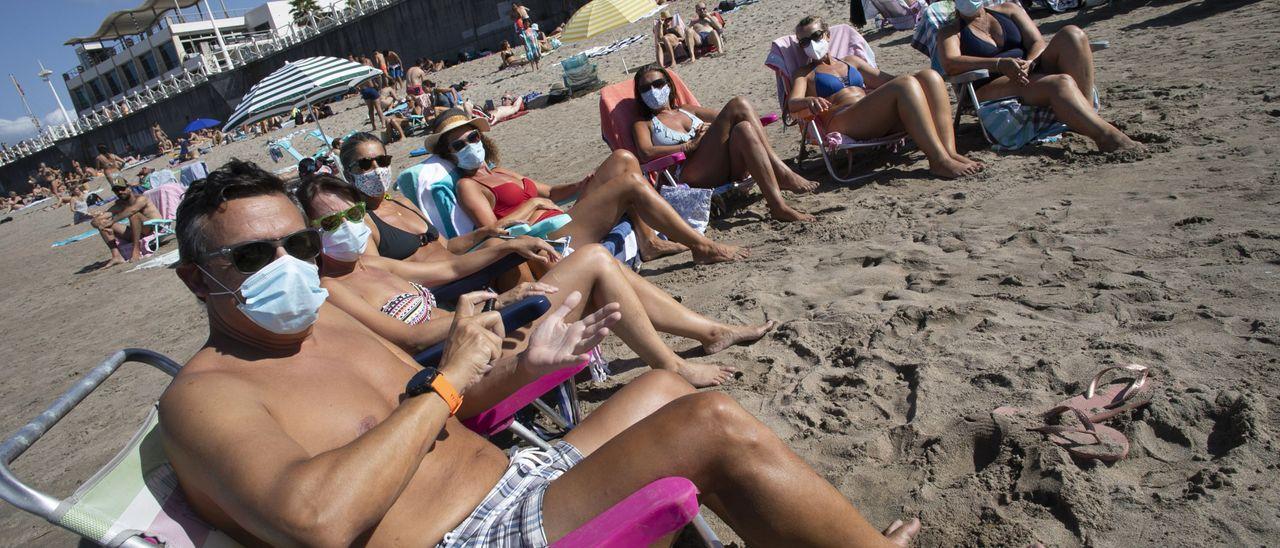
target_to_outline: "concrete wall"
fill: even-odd
[[[231,72],[216,75],[207,83],[82,135],[58,142],[56,146],[0,168],[0,184],[7,190],[26,191],[26,177],[42,162],[57,166],[68,166],[71,160],[92,161],[97,143],[104,143],[119,154],[127,141],[143,152],[156,150],[149,130],[157,122],[171,136],[176,137],[189,119],[204,117],[225,120],[248,89],[287,61],[316,56],[344,57],[349,54],[370,54],[376,49],[393,49],[408,63],[420,57],[456,59],[458,51],[487,49],[495,50],[503,40],[514,40],[514,29],[508,16],[510,0],[406,0]],[[524,0],[536,22],[545,28],[551,28],[567,20],[573,9],[584,3],[580,0]]]

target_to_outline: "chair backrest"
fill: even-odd
[[[154,405],[143,425],[120,453],[69,497],[60,503],[51,521],[99,544],[106,546],[118,546],[128,538],[138,535],[153,539],[166,546],[183,548],[239,546],[236,542],[198,518],[183,496],[175,475],[162,449],[157,428],[158,414]]]
[[[458,204],[456,190],[457,174],[451,162],[436,155],[430,155],[426,160],[407,169],[398,176],[397,183],[402,192],[426,214],[430,222],[435,226],[449,239],[475,230],[475,223]]]
[[[764,65],[775,71],[776,92],[783,112],[787,112],[786,104],[794,75],[799,69],[809,64],[809,59],[798,45],[794,34],[774,39]],[[853,55],[863,59],[873,67],[877,66],[874,52],[863,36],[851,26],[846,24],[829,26],[829,53],[834,58],[842,58]]]
[[[161,218],[172,220],[176,218],[176,211],[185,194],[186,187],[175,182],[160,185],[145,192],[144,195],[157,208]]]
[[[564,71],[567,73],[574,70],[580,69],[586,65],[588,58],[585,53],[580,53],[562,61],[560,63]]]
[[[637,149],[632,131],[634,123],[641,119],[637,101],[634,92],[634,83],[631,78],[607,86],[601,90],[599,103],[602,137],[611,150],[624,149],[638,155]],[[676,95],[676,104],[680,106],[701,106],[696,98],[676,72],[671,69],[666,69],[670,77],[672,87]]]

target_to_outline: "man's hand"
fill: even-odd
[[[532,372],[542,375],[577,364],[587,359],[587,353],[609,335],[609,328],[621,319],[620,306],[616,303],[610,303],[576,322],[565,324],[563,318],[581,302],[582,294],[574,290],[561,305],[544,317],[531,333],[528,346],[519,358],[521,364]]]
[[[560,256],[548,243],[541,239],[528,236],[520,236],[507,241],[507,245],[510,250],[521,255],[530,261],[534,261],[546,265],[552,264],[560,260]]]
[[[492,367],[493,362],[499,358],[502,352],[502,341],[505,335],[500,315],[496,312],[477,312],[477,304],[498,296],[492,292],[480,291],[465,294],[459,298],[440,364],[439,370],[460,394],[464,394],[468,389],[476,384]]]
[[[496,309],[502,309],[529,296],[542,295],[550,295],[558,292],[558,288],[551,285],[538,282],[524,282],[512,289],[505,292],[498,296],[495,305]]]

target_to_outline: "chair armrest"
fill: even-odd
[[[518,254],[512,253],[468,276],[430,289],[437,302],[443,305],[453,305],[461,295],[487,287],[497,276],[524,263],[526,259]]]
[[[491,436],[506,429],[510,423],[514,414],[532,403],[538,398],[554,389],[562,383],[574,377],[579,372],[586,368],[589,362],[585,360],[578,364],[549,373],[520,388],[491,408],[462,421],[466,427],[483,436]]]
[[[1089,44],[1092,52],[1095,52],[1107,49],[1109,49],[1110,45],[1108,40],[1092,40]]]
[[[520,300],[505,307],[499,311],[503,324],[505,332],[512,332],[531,323],[546,313],[550,308],[550,302],[545,296],[535,295]],[[445,343],[441,342],[415,355],[414,360],[424,367],[437,367],[443,355]]]
[[[769,125],[779,120],[780,116],[776,113],[770,113],[760,118],[760,123],[764,126]]]
[[[682,477],[666,477],[650,483],[552,544],[553,548],[571,548],[605,546],[647,546],[690,523],[699,513],[698,491],[691,481]]]
[[[973,82],[987,78],[990,76],[990,71],[983,69],[979,69],[945,77],[946,82],[950,84],[964,84]]]
[[[684,162],[686,158],[685,152],[677,152],[661,158],[645,163],[641,166],[643,171],[647,173],[664,170],[674,165]]]

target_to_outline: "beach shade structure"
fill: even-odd
[[[570,18],[561,35],[560,40],[566,43],[580,41],[639,20],[655,12],[659,8],[653,0],[593,0],[581,8]]]
[[[378,69],[347,60],[330,57],[313,57],[290,62],[273,72],[249,90],[224,126],[224,132],[242,125],[254,123],[270,117],[285,114],[300,106],[309,106],[312,102],[347,92],[366,80],[382,74]]]
[[[189,123],[183,128],[182,133],[186,134],[217,126],[221,123],[217,120],[206,118],[199,118]]]

